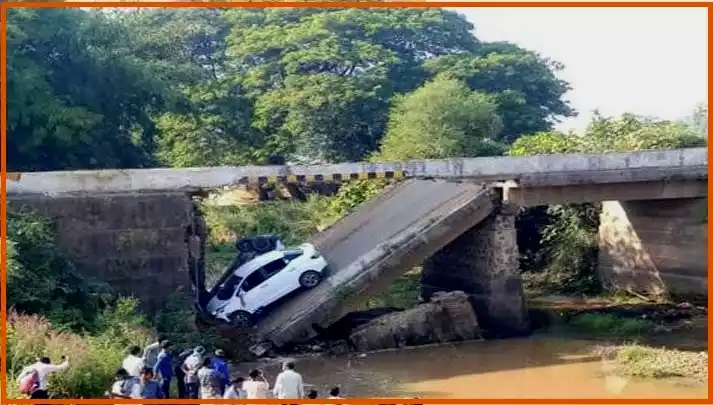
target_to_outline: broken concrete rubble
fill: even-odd
[[[392,313],[378,318],[358,328],[351,334],[350,338],[357,350],[364,351],[403,347],[427,344],[476,339],[481,337],[480,331],[476,317],[467,295],[461,290],[434,294],[429,302],[421,304],[414,308],[405,311]]]

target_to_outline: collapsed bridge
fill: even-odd
[[[383,291],[392,281],[414,266],[423,265],[423,292],[426,297],[434,291],[460,289],[469,293],[480,322],[487,327],[516,331],[526,328],[526,310],[519,276],[515,218],[521,206],[605,201],[600,234],[600,270],[605,282],[617,286],[631,286],[651,292],[670,289],[698,294],[707,279],[706,224],[695,218],[707,193],[707,148],[587,155],[560,155],[437,160],[367,164],[362,163],[310,166],[260,166],[172,169],[149,169],[24,173],[10,176],[6,190],[11,205],[28,204],[56,218],[60,243],[75,260],[80,271],[103,279],[158,306],[156,291],[173,290],[185,285],[190,253],[186,246],[186,228],[192,220],[189,192],[235,184],[287,182],[336,182],[357,178],[407,178],[366,203],[312,240],[330,264],[331,274],[318,288],[302,293],[273,311],[257,324],[259,336],[277,345],[308,338],[313,335],[312,324],[329,325],[366,297]],[[182,279],[171,275],[182,271]]]

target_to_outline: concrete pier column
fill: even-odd
[[[427,301],[434,292],[460,290],[469,294],[481,327],[496,336],[511,336],[526,333],[529,329],[526,306],[519,269],[519,257],[515,225],[516,207],[506,205],[498,209],[495,213],[473,228],[462,235],[423,263],[422,272],[422,297]]]
[[[707,200],[701,198],[637,201],[603,201],[599,234],[599,275],[605,286],[614,291],[629,290],[648,295],[665,295],[670,294],[690,299],[707,297]]]

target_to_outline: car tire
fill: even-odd
[[[251,314],[246,311],[239,310],[230,315],[229,317],[233,326],[241,328],[246,328],[252,326],[253,320]]]
[[[259,236],[254,238],[252,242],[252,246],[254,250],[260,253],[265,253],[273,249],[273,242],[269,236]]]
[[[254,250],[251,241],[248,239],[243,239],[239,241],[236,244],[237,249],[241,252],[246,253],[252,252]]]
[[[314,288],[319,285],[322,280],[322,276],[319,272],[312,270],[307,270],[301,274],[299,278],[299,282],[300,286],[306,289],[310,289]]]

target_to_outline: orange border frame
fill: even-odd
[[[603,2],[589,1],[502,1],[464,2],[454,1],[386,1],[377,2],[323,1],[229,1],[211,2],[189,1],[142,1],[119,2],[113,1],[75,2],[4,2],[0,3],[0,118],[1,169],[0,174],[0,284],[0,351],[7,347],[7,300],[6,291],[7,279],[6,270],[7,200],[6,195],[7,173],[6,159],[7,115],[7,71],[6,60],[7,40],[6,36],[7,22],[7,9],[12,8],[132,7],[149,8],[163,7],[174,8],[238,7],[263,8],[307,8],[417,8],[438,7],[442,8],[489,7],[656,7],[670,8],[675,7],[702,7],[708,9],[708,106],[710,104],[713,85],[711,65],[711,32],[710,23],[713,16],[713,3],[708,2],[640,1]],[[456,404],[673,404],[698,404],[713,403],[710,392],[712,384],[708,382],[708,399],[545,399],[516,399],[476,399],[404,399],[350,398],[335,400],[327,399],[288,401],[303,404]],[[219,399],[206,401],[180,399],[158,400],[94,399],[55,399],[45,400],[13,399],[7,398],[7,366],[4,360],[0,369],[0,404],[200,404],[284,404],[286,400],[272,399],[233,400]],[[710,227],[708,233],[708,263],[713,257]],[[708,322],[708,343],[713,334],[709,317]],[[708,276],[708,286],[710,291],[711,268],[709,263]],[[713,203],[708,199],[708,211],[713,210]],[[713,298],[708,295],[708,307],[713,303]],[[709,362],[709,375],[713,368]],[[710,181],[707,192],[711,193]]]

